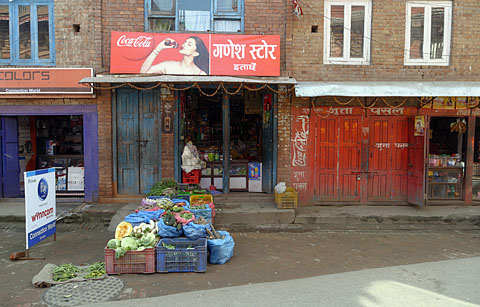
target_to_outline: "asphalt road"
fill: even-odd
[[[469,258],[374,269],[370,269],[308,278],[224,288],[169,295],[160,297],[100,303],[84,306],[130,306],[134,305],[138,307],[157,306],[193,306],[200,307],[223,306],[262,306],[266,307],[309,306],[318,306],[333,307],[337,306],[366,307],[380,306],[385,307],[423,306],[440,307],[471,306],[480,306],[480,292],[478,288],[480,281],[480,257]]]
[[[298,293],[295,306],[302,304],[302,288],[319,295],[312,299],[327,303],[325,296],[330,293],[336,298],[343,297],[346,302],[368,302],[360,306],[383,306],[381,293],[390,291],[400,298],[404,296],[401,291],[407,285],[433,293],[440,293],[443,298],[479,304],[478,295],[469,298],[454,296],[448,283],[437,283],[420,272],[417,276],[418,282],[411,285],[405,282],[411,279],[412,273],[393,275],[389,273],[380,279],[372,280],[354,275],[365,270],[402,265],[461,259],[478,263],[480,255],[480,232],[459,230],[455,231],[369,231],[352,231],[301,233],[231,233],[236,243],[234,257],[224,265],[208,265],[206,273],[134,274],[120,275],[126,287],[117,299],[121,301],[162,296],[166,299],[175,294],[185,297],[204,297],[210,306],[221,306],[226,302],[230,307],[237,301],[243,306],[249,305],[249,297],[255,297],[258,290],[270,301],[275,303],[274,297],[278,296],[282,302],[288,302],[293,293]],[[30,249],[31,257],[45,257],[45,260],[9,261],[9,255],[13,252],[25,250],[25,234],[23,228],[17,224],[12,225],[2,224],[0,230],[3,236],[0,242],[0,305],[11,306],[41,306],[41,297],[46,289],[32,287],[32,278],[48,263],[59,264],[70,263],[80,265],[104,260],[103,248],[114,234],[101,227],[83,229],[75,225],[68,227],[60,225],[56,242],[49,238]],[[458,272],[467,278],[461,282],[466,292],[470,286],[478,286],[478,280],[468,274],[480,276],[478,268],[467,263],[469,268]],[[222,294],[229,293],[235,297],[236,290],[243,294],[243,301],[222,300]],[[341,291],[341,278],[359,281]],[[441,280],[453,279],[456,270],[446,271]],[[212,300],[211,295],[218,295],[218,300]],[[332,299],[331,304],[335,305],[339,302]],[[438,292],[443,286],[446,291]],[[338,279],[338,288],[334,281]],[[340,275],[327,275],[344,273]]]

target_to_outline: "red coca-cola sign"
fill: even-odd
[[[255,76],[280,76],[280,35],[232,35],[193,33],[152,33],[130,32],[111,32],[111,52],[110,73],[142,73],[182,75],[232,75]]]
[[[153,35],[146,35],[145,36],[143,32],[142,35],[138,35],[138,33],[124,33],[114,40],[112,34],[112,45],[115,44],[115,49],[119,49],[120,53],[119,55],[125,59],[133,61],[137,61],[145,59],[149,55],[153,49],[155,44],[155,40]],[[131,51],[134,50],[134,52]]]

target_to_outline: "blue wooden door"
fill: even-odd
[[[148,193],[153,184],[160,179],[161,151],[161,142],[160,123],[161,119],[160,96],[158,91],[139,91],[139,130],[140,170],[140,192],[144,194]]]
[[[262,188],[263,192],[269,193],[273,193],[273,186],[274,160],[273,158],[274,154],[274,119],[273,102],[273,98],[271,94],[266,94],[263,96],[264,112],[263,110],[262,139]]]
[[[139,91],[131,89],[123,89],[118,91],[117,100],[117,188],[118,194],[144,194],[148,192],[153,184],[160,179],[160,164],[161,160],[160,113],[161,111],[159,94],[155,91]]]
[[[0,137],[0,144],[1,148],[0,151],[2,156],[1,161],[1,183],[2,187],[0,190],[0,197],[18,197],[20,194],[20,170],[18,152],[18,125],[16,117],[0,117],[0,124],[1,128]]]
[[[139,151],[138,110],[139,103],[138,98],[138,91],[133,90],[119,90],[117,97],[117,178],[118,182],[117,191],[120,194],[139,194]]]

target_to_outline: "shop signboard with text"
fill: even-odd
[[[93,68],[0,68],[0,95],[29,95],[52,94],[67,94],[74,95],[93,94],[93,88],[79,83],[83,78],[93,76]]]
[[[117,32],[111,32],[111,54],[110,73],[130,73],[135,74],[142,73],[180,75],[203,75],[258,76],[280,76],[280,35],[235,35],[213,34],[165,33]]]
[[[26,231],[26,249],[28,249],[56,232],[56,206],[55,183],[55,169],[46,169],[24,172],[25,194],[25,209]]]

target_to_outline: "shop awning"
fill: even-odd
[[[294,78],[286,77],[244,77],[222,76],[197,76],[175,75],[156,75],[152,76],[148,75],[98,75],[95,77],[90,77],[84,78],[78,83],[156,83],[160,82],[169,83],[190,83],[194,82],[201,83],[216,83],[220,82],[227,83],[239,83],[262,84],[284,84],[293,85],[297,83]]]
[[[411,81],[405,82],[401,81],[367,82],[338,81],[326,82],[306,82],[298,81],[295,87],[295,92],[297,97],[343,96],[348,97],[448,97],[480,96],[480,82],[442,81],[427,82]]]

